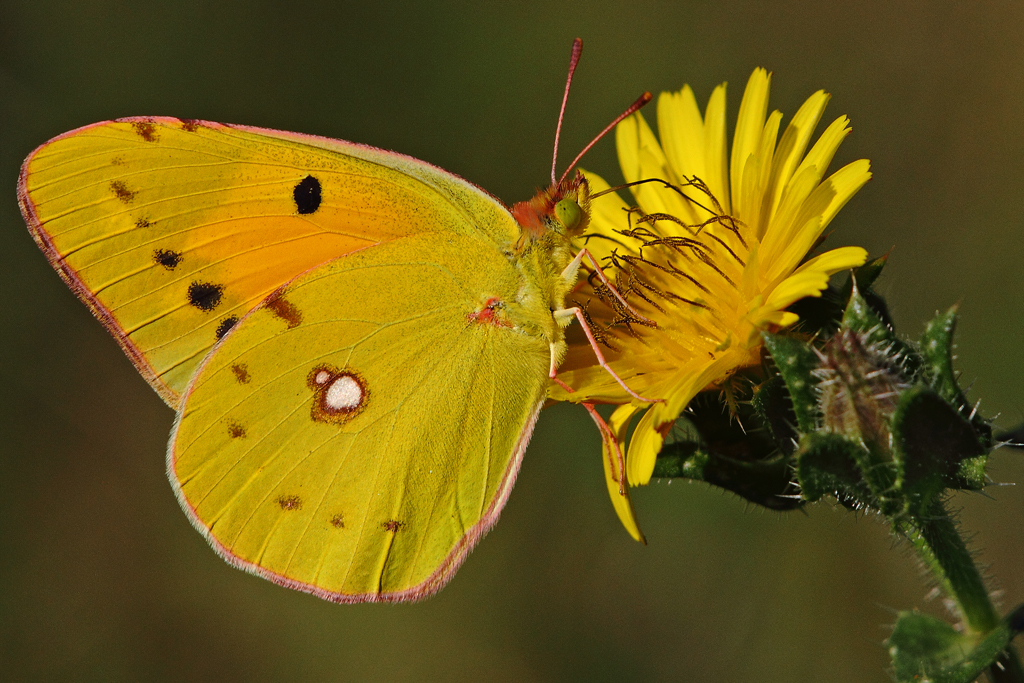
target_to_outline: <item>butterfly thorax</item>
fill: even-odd
[[[523,277],[523,285],[514,305],[509,307],[509,317],[517,327],[530,334],[539,334],[555,345],[560,356],[564,346],[564,334],[562,330],[569,321],[567,317],[556,318],[552,313],[564,309],[566,299],[576,283],[578,268],[567,271],[574,258],[572,238],[582,233],[590,223],[589,186],[581,172],[574,177],[539,192],[530,200],[516,204],[511,210],[523,233],[514,248],[511,258],[514,265]]]

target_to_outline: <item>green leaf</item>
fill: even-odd
[[[982,636],[961,633],[942,620],[914,611],[900,613],[895,629],[886,643],[892,660],[896,680],[902,683],[971,683],[991,664],[996,660],[1009,643],[1011,635],[1010,629],[1003,624]]]
[[[771,356],[789,392],[798,428],[803,432],[811,432],[816,428],[818,415],[817,398],[815,388],[816,382],[811,373],[818,367],[820,361],[814,350],[805,342],[789,336],[766,333],[762,333],[766,348]]]
[[[973,410],[959,386],[953,366],[953,339],[957,318],[957,309],[955,305],[929,322],[919,341],[920,352],[923,359],[922,374],[939,395],[958,410],[965,417],[970,419],[983,443],[988,449],[992,445],[991,428],[981,417],[972,416]]]
[[[975,489],[984,486],[984,470],[987,450],[980,442],[973,426],[930,387],[918,385],[903,393],[892,417],[893,451],[901,470],[901,485],[910,513],[922,514],[934,498],[946,487]]]
[[[853,271],[854,276],[858,289],[863,292],[871,287],[880,275],[888,261],[889,253],[867,262]],[[852,289],[852,282],[849,288]],[[849,291],[846,295],[849,296]]]
[[[921,363],[920,357],[909,344],[898,337],[888,323],[882,319],[872,306],[871,307],[861,294],[858,287],[854,286],[846,309],[843,316],[842,326],[864,335],[863,340],[865,344],[876,344],[885,349],[886,354],[894,364],[901,366],[903,377],[913,378],[919,370]]]
[[[676,443],[665,444],[657,457],[653,474],[653,478],[687,478],[704,481],[703,473],[708,459],[708,454],[700,448],[699,444],[694,442],[674,442]]]
[[[799,315],[800,319],[795,329],[812,336],[818,337],[831,336],[838,328],[855,282],[867,302],[887,324],[891,324],[888,308],[883,298],[870,288],[880,274],[889,256],[885,255],[854,269],[842,286],[829,285],[818,297],[806,297],[796,302],[787,309]]]
[[[656,461],[653,477],[682,477],[705,482],[736,494],[749,501],[771,509],[781,511],[795,509],[803,504],[796,494],[792,482],[792,467],[789,458],[781,454],[767,460],[749,462],[697,449],[693,443],[675,443],[664,446]]]
[[[925,362],[924,370],[932,386],[942,398],[960,408],[966,406],[966,399],[959,387],[952,364],[952,346],[957,317],[957,306],[953,306],[944,313],[938,315],[928,323],[920,339],[920,350]]]
[[[682,477],[702,481],[734,493],[750,501],[774,510],[789,510],[803,505],[793,484],[791,456],[779,449],[764,429],[744,429],[757,421],[755,410],[747,401],[738,401],[736,414],[731,414],[722,403],[719,392],[707,391],[699,394],[690,404],[685,417],[674,425],[656,461],[653,477]],[[679,429],[684,422],[690,429]]]
[[[797,456],[797,477],[804,500],[815,501],[826,495],[832,495],[841,503],[849,508],[877,507],[876,501],[863,481],[858,462],[867,455],[856,452],[864,449],[859,444],[838,434],[814,432],[805,435],[801,440]]]
[[[766,426],[776,445],[784,453],[792,453],[795,447],[795,442],[798,436],[795,426],[795,417],[789,395],[784,382],[780,376],[776,375],[756,386],[751,399],[751,406],[760,422]]]

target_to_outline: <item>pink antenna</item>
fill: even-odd
[[[556,167],[559,144],[560,132],[571,84],[575,70],[581,55],[582,49],[582,39],[577,37],[573,44],[567,80],[565,87],[561,108],[556,129],[551,173],[552,185],[556,185]]]
[[[567,176],[580,160],[591,148],[620,122],[640,109],[653,99],[650,92],[644,92],[635,102],[616,118],[591,141],[577,156],[567,168],[557,183],[553,182],[554,185],[559,185]],[[551,175],[554,182],[554,167]],[[561,118],[559,122],[559,128],[561,123]]]

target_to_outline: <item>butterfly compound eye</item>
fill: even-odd
[[[562,199],[554,206],[554,214],[556,218],[569,232],[579,225],[582,215],[582,210],[576,201],[569,199]]]

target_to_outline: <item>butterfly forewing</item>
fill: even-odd
[[[233,563],[284,584],[339,601],[417,598],[439,588],[501,511],[547,387],[548,342],[492,318],[475,316],[490,300],[514,301],[522,286],[521,275],[498,249],[481,237],[421,235],[399,239],[340,258],[297,279],[242,320],[216,347],[186,392],[169,455],[169,468],[185,507],[215,548]]]
[[[500,244],[512,242],[519,232],[503,207],[463,180],[420,161],[367,147],[312,136],[167,118],[147,118],[100,123],[60,136],[40,147],[24,163],[19,189],[23,212],[33,234],[57,270],[115,336],[142,373],[170,404],[176,406],[181,392],[212,345],[258,302],[300,273],[340,255],[406,235],[423,233],[472,234]]]

